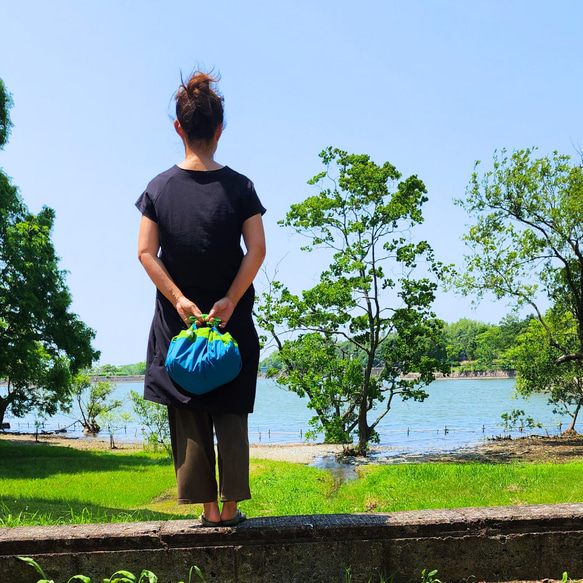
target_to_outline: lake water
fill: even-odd
[[[381,444],[396,454],[434,452],[474,446],[486,438],[507,434],[501,426],[501,415],[514,409],[523,409],[526,414],[545,426],[533,433],[555,435],[568,426],[571,419],[553,414],[545,395],[537,394],[527,400],[513,397],[515,380],[511,379],[484,380],[480,379],[446,379],[433,382],[428,388],[429,398],[423,403],[395,399],[391,410],[377,427],[381,440]],[[280,387],[273,380],[259,379],[255,412],[249,419],[249,436],[252,443],[278,444],[306,442],[305,433],[309,428],[308,421],[312,415],[306,400]],[[34,432],[35,417],[31,415],[18,420],[7,413],[5,420],[12,425],[10,431]],[[116,432],[116,441],[141,441],[141,427],[135,422]],[[58,415],[44,421],[44,431],[50,431],[70,425],[76,418],[74,411],[70,416]],[[125,399],[125,409],[131,410],[127,397],[130,390],[142,393],[143,383],[122,383],[117,385],[115,398]],[[67,430],[66,436],[93,439],[84,435],[78,423]],[[377,410],[369,413],[370,422],[376,418]],[[97,439],[109,439],[107,432],[102,432]],[[515,431],[512,436],[521,434]]]

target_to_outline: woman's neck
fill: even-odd
[[[214,155],[216,148],[216,144],[214,147],[198,148],[193,148],[186,144],[185,145],[185,159],[178,165],[181,169],[206,171],[221,169],[223,167],[214,160]]]

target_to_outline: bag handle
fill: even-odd
[[[200,314],[203,319],[203,323],[195,317],[191,315],[189,318],[192,323],[192,326],[197,327],[195,328],[202,327],[210,327],[214,328],[221,322],[220,318],[213,317],[211,322],[205,320],[208,318],[208,314]]]

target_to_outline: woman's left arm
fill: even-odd
[[[237,304],[252,283],[263,262],[266,251],[265,238],[261,214],[257,214],[244,221],[242,228],[242,236],[247,250],[236,275],[225,296],[216,302],[209,313],[209,317],[221,318],[220,327],[224,327],[230,318]]]

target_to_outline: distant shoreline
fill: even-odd
[[[435,380],[448,380],[481,379],[485,380],[492,379],[511,379],[516,377],[516,371],[512,370],[491,370],[489,371],[471,371],[465,372],[459,371],[455,371],[447,375],[440,373],[435,373]],[[91,376],[91,383],[104,381],[122,384],[123,383],[137,383],[144,382],[145,376],[141,375],[109,376]],[[415,372],[402,377],[408,379],[415,379]],[[264,374],[259,374],[257,379],[267,379],[268,377]],[[5,386],[7,382],[2,380],[0,386]]]
[[[107,376],[99,376],[95,375],[90,377],[92,383],[102,381],[117,383],[132,383],[143,382],[145,377],[144,375]]]
[[[511,379],[516,378],[516,371],[512,370],[493,370],[489,371],[470,371],[466,372],[462,371],[455,371],[447,375],[438,372],[435,376],[435,380],[444,380],[475,379]]]
[[[434,376],[436,381],[443,380],[465,380],[472,379],[477,380],[508,379],[512,379],[516,378],[516,371],[512,370],[490,370],[488,371],[454,371],[448,375],[444,375],[443,373],[436,373]],[[411,373],[403,376],[404,379],[413,379],[419,376],[415,373]],[[264,374],[259,374],[258,379],[267,379],[268,377]],[[378,374],[380,370],[377,371],[373,370],[373,373]],[[275,380],[276,380],[276,377],[270,377]]]

